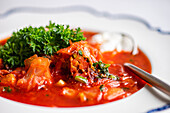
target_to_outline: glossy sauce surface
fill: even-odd
[[[61,73],[56,72],[56,67],[54,72],[53,66],[50,70],[53,81],[52,85],[46,85],[46,87],[41,88],[38,90],[25,91],[16,87],[11,87],[12,91],[10,92],[5,92],[3,91],[4,85],[0,83],[0,96],[13,100],[24,103],[35,105],[53,107],[77,107],[94,105],[106,103],[124,98],[131,95],[141,89],[145,84],[144,82],[132,73],[131,73],[126,69],[124,68],[123,64],[126,62],[132,63],[150,73],[151,73],[151,65],[149,60],[144,53],[140,50],[139,49],[139,53],[137,55],[133,55],[129,52],[123,52],[125,51],[119,52],[115,51],[107,52],[102,53],[102,61],[105,63],[111,64],[109,68],[109,72],[118,78],[117,80],[112,80],[104,78],[104,79],[93,78],[93,82],[89,82],[89,84],[85,84],[74,80],[75,79],[70,79],[61,72]],[[25,69],[21,68],[17,68],[19,69],[14,69],[12,73],[16,75],[20,74],[25,73]],[[91,42],[90,41],[91,37],[92,36],[97,33],[89,32],[84,32],[84,36],[87,37],[87,41]],[[61,79],[67,83],[63,86],[60,86],[56,85]],[[90,45],[98,49],[98,44],[94,45]],[[0,43],[4,45],[4,40],[0,42]]]

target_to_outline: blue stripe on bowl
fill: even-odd
[[[154,27],[150,25],[147,21],[139,17],[133,15],[125,14],[113,14],[106,12],[102,12],[95,9],[91,7],[82,5],[71,5],[73,6],[58,7],[52,8],[48,8],[32,7],[19,7],[13,8],[9,10],[4,13],[0,14],[0,19],[5,18],[10,15],[14,14],[15,13],[22,13],[20,12],[29,13],[27,12],[32,13],[59,13],[76,12],[86,12],[98,17],[103,17],[115,20],[116,19],[127,19],[136,21],[144,24],[148,29],[159,32],[159,33],[167,35],[170,35],[170,31],[164,31],[159,28]]]
[[[169,108],[170,108],[170,103],[168,104],[158,108],[153,109],[148,111],[147,113],[152,113],[165,110]]]

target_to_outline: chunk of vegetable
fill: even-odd
[[[123,89],[119,88],[108,88],[108,90],[104,95],[104,99],[109,100],[111,100],[116,99],[116,98],[121,96],[125,93]]]
[[[87,96],[86,97],[90,103],[93,102],[91,103],[95,102],[96,100],[99,101],[102,99],[102,93],[98,87],[94,87],[92,88],[91,88],[87,90],[86,89],[83,93]],[[90,101],[91,101],[91,102],[90,102]]]
[[[87,98],[85,94],[81,92],[79,94],[80,101],[83,102],[87,101]]]
[[[24,60],[25,67],[27,70],[30,66],[32,61],[33,60],[37,58],[38,58],[37,54],[34,55],[29,58]]]
[[[8,74],[2,77],[3,78],[0,77],[1,82],[0,83],[1,84],[9,86],[14,86],[16,83],[16,77],[12,74]]]
[[[67,84],[61,79],[55,84],[58,86],[65,86]]]
[[[32,60],[29,68],[25,76],[22,78],[18,80],[17,85],[18,86],[21,88],[26,89],[28,91],[34,88],[38,89],[38,86],[41,86],[46,84],[50,84],[52,83],[50,69],[49,70],[50,60],[47,58],[42,57],[38,57]]]
[[[68,71],[63,71],[68,74],[77,81],[84,83],[90,83],[89,79],[91,80],[91,84],[93,82],[91,78],[93,78],[93,76],[97,75],[97,74],[93,66],[92,67],[93,63],[97,62],[102,57],[100,52],[96,49],[89,45],[88,44],[86,41],[79,41],[81,42],[76,42],[71,44],[69,47],[62,49],[57,52],[52,59],[52,63],[53,62],[57,61],[55,65],[56,67],[56,72],[60,71],[62,68],[62,70],[66,70]],[[61,66],[61,68],[57,68],[59,67],[60,64]]]
[[[76,93],[77,94],[76,90],[66,87],[65,86],[62,90],[62,95],[69,97],[75,97]]]
[[[79,76],[75,76],[75,80],[80,82],[83,83],[88,83],[88,81],[85,77]]]

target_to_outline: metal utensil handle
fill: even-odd
[[[129,63],[125,63],[124,66],[128,68],[133,72],[138,75],[138,76],[144,80],[148,83],[155,87],[169,96],[170,96],[170,86],[161,80],[150,74],[134,65]]]

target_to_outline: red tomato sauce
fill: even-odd
[[[9,85],[12,91],[7,92],[2,89],[6,86],[0,83],[0,96],[9,99],[23,103],[34,105],[52,107],[76,107],[96,105],[110,102],[124,98],[131,95],[141,89],[146,83],[135,75],[124,68],[123,63],[127,62],[131,63],[141,68],[150,73],[151,73],[151,64],[149,60],[145,54],[139,49],[139,53],[137,55],[133,55],[129,52],[116,52],[116,54],[112,51],[102,53],[102,62],[111,64],[109,68],[109,73],[117,77],[117,80],[111,80],[107,78],[99,78],[95,77],[87,78],[89,77],[85,74],[81,76],[86,77],[89,82],[87,84],[80,82],[76,81],[70,77],[68,78],[67,66],[65,67],[66,64],[62,65],[62,60],[68,59],[66,54],[63,59],[60,58],[61,62],[55,63],[55,67],[50,65],[50,70],[52,81],[51,81],[43,87],[43,85],[37,89],[34,87],[28,91],[25,89],[14,87],[11,85]],[[23,77],[24,74],[28,72],[23,68],[13,69],[11,73],[17,76],[17,80]],[[97,33],[91,32],[84,32],[84,36],[87,37],[87,41],[90,41],[91,37]],[[85,66],[88,63],[81,60],[81,55],[77,61],[73,60],[72,65],[75,66],[75,62],[80,62]],[[75,76],[80,73],[85,73],[83,72],[75,72],[74,68],[71,68]],[[96,59],[100,58],[100,54],[95,52]],[[1,76],[6,72],[2,69],[0,69]],[[0,44],[4,44],[7,40],[1,40]],[[59,70],[58,67],[62,67],[65,69],[65,73],[61,68]],[[98,49],[98,45],[90,45],[94,47]],[[83,68],[86,72],[87,71],[85,67],[81,67]],[[66,51],[64,48],[61,52]],[[53,59],[56,59],[55,54]],[[90,71],[92,75],[93,71]],[[48,73],[47,71],[42,73]],[[80,67],[82,65],[79,65],[79,69]],[[23,83],[21,80],[21,84]]]
[[[9,39],[9,37],[2,40],[0,40],[0,45],[4,45],[7,41],[7,39]]]

